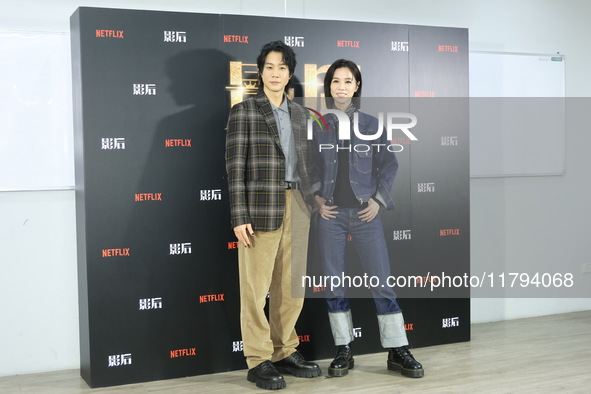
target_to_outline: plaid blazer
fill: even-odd
[[[264,93],[260,92],[257,96],[248,98],[232,107],[228,120],[226,142],[226,167],[230,197],[231,217],[231,228],[250,223],[255,231],[275,231],[281,226],[284,214],[285,202],[285,159],[281,146],[276,122],[270,102]],[[308,151],[311,142],[308,141],[306,132],[307,118],[306,110],[298,104],[288,100],[288,104],[298,163],[298,170],[301,180],[300,187],[309,212],[314,200],[310,185],[309,174],[310,165]]]

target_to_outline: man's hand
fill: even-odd
[[[251,246],[250,236],[254,236],[254,232],[250,223],[248,223],[248,224],[236,226],[233,230],[238,240],[244,244],[247,247]]]
[[[377,215],[379,211],[380,207],[380,205],[372,198],[370,198],[368,202],[368,207],[358,213],[360,220],[366,222],[371,222]]]
[[[335,214],[338,214],[338,212],[334,210],[338,207],[336,206],[327,206],[325,205],[326,201],[326,199],[321,196],[317,195],[315,197],[315,201],[319,211],[320,216],[324,219],[327,220],[336,218]]]

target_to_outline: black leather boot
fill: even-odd
[[[328,369],[328,375],[333,377],[337,377],[344,376],[348,374],[348,370],[354,368],[354,358],[353,360],[351,349],[349,345],[341,345],[337,347],[337,351],[336,355],[334,359],[331,363]]]
[[[400,371],[403,376],[415,378],[419,378],[424,376],[424,371],[422,365],[416,361],[411,353],[406,346],[395,348],[390,348],[389,351],[387,365],[388,370],[396,371]]]
[[[247,376],[247,380],[256,384],[256,386],[263,389],[272,390],[281,389],[286,387],[286,383],[282,375],[276,369],[271,361],[267,360],[255,367],[248,370]]]
[[[285,374],[291,374],[292,376],[304,378],[311,378],[321,376],[322,374],[320,367],[314,362],[306,361],[302,355],[297,351],[284,359],[273,363],[278,372]]]

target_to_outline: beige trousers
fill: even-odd
[[[294,328],[303,306],[304,295],[300,276],[305,275],[310,215],[299,190],[286,190],[285,214],[280,228],[270,232],[256,232],[249,248],[239,244],[239,267],[241,307],[241,326],[244,354],[249,368],[255,367],[266,360],[279,361],[295,352],[300,341]],[[266,317],[264,309],[269,293],[269,318]],[[293,278],[295,285],[291,286]]]

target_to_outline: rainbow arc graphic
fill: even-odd
[[[328,131],[328,126],[326,121],[322,114],[319,113],[319,112],[308,107],[304,107],[311,112],[308,113],[308,116],[314,120],[318,125],[321,129]]]

